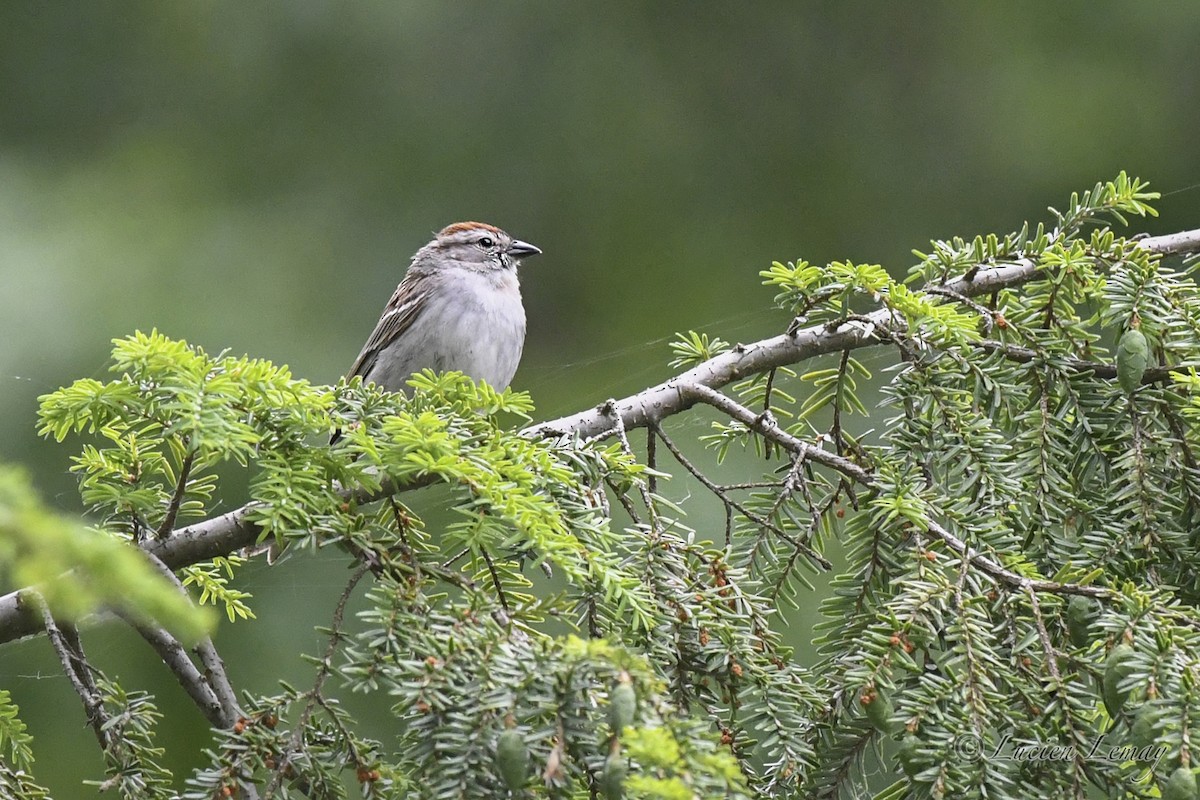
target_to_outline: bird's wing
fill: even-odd
[[[409,274],[400,284],[392,296],[374,330],[347,374],[347,379],[358,375],[366,378],[374,364],[380,351],[404,335],[418,317],[426,305],[424,298],[429,287],[429,279],[424,274]]]

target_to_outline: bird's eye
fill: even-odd
[[[488,237],[484,237],[478,240],[478,242],[482,247],[487,248],[491,248],[494,244],[493,238]]]

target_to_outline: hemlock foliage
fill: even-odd
[[[739,379],[726,396],[759,415],[759,425],[726,417],[700,438],[711,453],[694,461],[657,422],[636,452],[623,425],[597,440],[539,438],[518,430],[534,411],[528,395],[481,386],[456,373],[415,375],[411,399],[352,382],[316,387],[265,361],[212,354],[154,332],[115,341],[112,381],[83,380],[41,399],[41,433],[80,441],[73,467],[97,527],[84,534],[43,527],[20,479],[0,472],[0,554],[14,577],[34,582],[64,625],[117,600],[111,593],[72,596],[54,576],[71,567],[99,576],[93,586],[140,583],[140,559],[114,558],[106,569],[76,550],[37,548],[38,536],[152,545],[215,513],[221,465],[251,470],[250,519],[265,539],[296,553],[337,544],[357,566],[314,661],[314,683],[265,696],[224,697],[201,647],[197,693],[236,707],[235,722],[215,729],[205,770],[174,777],[157,764],[154,700],[88,668],[101,703],[97,733],[109,770],[100,785],[125,797],[852,797],[1150,797],[1187,777],[1200,723],[1197,671],[1200,655],[1200,374],[1200,301],[1187,262],[1174,265],[1106,226],[1153,213],[1145,185],[1124,175],[1077,196],[1050,222],[1006,235],[936,242],[900,282],[879,265],[776,263],[762,275],[797,327],[858,325],[882,308],[888,319],[873,335],[895,357],[884,381],[848,351],[804,373],[784,367]],[[12,798],[44,797],[30,775],[54,758],[28,739],[8,694],[0,692],[0,787]],[[197,603],[218,606],[230,622],[253,615],[253,599],[236,585],[242,558],[232,553],[178,570]],[[667,473],[692,473],[726,507],[727,526],[693,531],[668,491]],[[372,692],[394,706],[395,734],[369,739],[337,702],[341,692]],[[812,652],[794,653],[779,636],[787,608],[825,596]],[[164,609],[182,596],[165,581],[144,580],[164,592],[125,601],[190,641],[186,613]],[[431,531],[404,491],[433,483],[449,486],[454,522]],[[716,336],[690,332],[673,345],[674,367],[691,368],[732,348]],[[948,282],[1026,263],[1029,275],[974,298],[944,288]],[[759,472],[723,485],[710,475],[731,449],[750,449],[761,457]],[[1146,338],[1148,371],[1112,368],[1118,339],[1134,328]],[[359,582],[367,582],[368,610],[346,619],[344,604]],[[1062,759],[1007,757],[1023,745],[1062,748]],[[821,596],[804,575],[830,571],[832,592]],[[864,387],[881,383],[883,408],[869,408]],[[836,456],[818,465],[796,441]]]

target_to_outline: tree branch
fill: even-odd
[[[167,512],[154,536],[158,539],[165,539],[172,531],[187,488],[187,484],[195,458],[195,450],[189,450],[180,467],[176,486],[169,504]]]
[[[722,487],[712,481],[686,457],[673,441],[658,424],[654,422],[649,429],[660,438],[679,464],[725,505],[727,510],[731,508],[756,525],[772,532],[784,540],[796,550],[802,553],[826,570],[833,570],[832,563],[806,543],[801,541],[767,519],[753,512],[728,494]]]
[[[93,731],[101,748],[106,750],[110,742],[107,728],[108,718],[103,707],[103,700],[91,676],[91,667],[82,651],[82,647],[74,630],[67,634],[68,625],[61,630],[40,595],[35,598],[35,603],[40,607],[42,618],[48,637],[66,676],[82,702],[87,720]]]
[[[825,325],[811,326],[734,348],[664,382],[627,397],[565,417],[531,426],[525,432],[532,436],[577,436],[583,439],[614,434],[618,417],[624,430],[646,427],[704,402],[710,404],[715,390],[745,377],[826,354],[879,344],[891,338],[888,334],[903,331],[903,323],[888,309],[882,309],[832,328]],[[174,570],[254,545],[261,531],[248,518],[260,505],[251,503],[233,511],[180,529],[163,541],[146,542],[143,547]],[[1022,258],[1006,264],[974,269],[962,277],[942,283],[940,289],[973,298],[1027,282],[1039,273],[1036,262]],[[42,631],[42,617],[24,589],[0,597],[0,644]],[[1136,240],[1136,245],[1153,254],[1166,255],[1200,252],[1200,229]],[[843,459],[838,466],[821,459],[838,458],[806,444],[808,459],[835,469],[853,463]],[[375,496],[361,497],[364,503],[396,492],[418,487],[414,486],[387,486]],[[762,420],[756,430],[765,435]]]
[[[250,517],[262,507],[262,503],[252,502],[237,509],[180,529],[164,540],[154,540],[141,543],[142,549],[172,570],[176,570],[250,547],[258,543],[262,530]],[[39,633],[43,630],[41,615],[30,593],[32,588],[25,588],[0,596],[0,644]],[[380,492],[347,492],[357,503],[369,503],[397,493],[424,487],[433,483],[433,479],[421,479],[401,487],[385,480]]]
[[[823,450],[784,431],[768,411],[758,414],[728,397],[703,384],[697,384],[686,389],[692,397],[721,411],[731,418],[742,423],[748,428],[779,444],[802,460],[812,461],[835,470],[864,485],[869,485],[871,481],[870,472],[849,459]]]
[[[161,626],[146,623],[130,616],[121,611],[116,611],[155,651],[171,671],[193,702],[213,727],[225,728],[230,726],[232,722],[226,722],[218,699],[179,641]]]
[[[1148,237],[1137,240],[1138,245],[1150,252],[1162,255],[1189,254],[1200,252],[1200,229],[1185,231],[1153,237]]]
[[[210,637],[205,636],[196,644],[195,651],[205,671],[203,676],[205,684],[211,691],[219,706],[219,727],[230,729],[242,714],[223,662]],[[172,569],[152,554],[148,556],[152,564],[183,596],[188,597],[187,589]]]
[[[1030,579],[1009,570],[972,548],[945,528],[933,521],[928,520],[928,531],[938,537],[957,553],[965,558],[984,573],[1014,588],[1029,591],[1062,594],[1076,594],[1101,599],[1110,597],[1113,593],[1103,587],[1074,584],[1057,583],[1052,581]]]
[[[716,391],[703,386],[691,388],[708,403],[723,410],[733,418],[741,420],[765,437],[774,441],[799,457],[825,464],[852,478],[866,488],[874,488],[876,484],[870,473],[852,462],[814,447],[782,430],[768,414],[757,414]],[[1103,587],[1068,584],[1027,578],[1009,570],[971,547],[948,530],[932,520],[927,520],[928,531],[938,537],[957,553],[986,574],[1001,582],[1018,589],[1061,594],[1076,594],[1098,598],[1108,598],[1112,593]],[[824,456],[824,460],[818,459],[817,454]]]
[[[888,309],[880,309],[834,330],[823,324],[811,326],[749,344],[742,344],[658,385],[629,396],[588,410],[533,426],[526,431],[532,435],[595,437],[610,434],[614,425],[609,405],[619,414],[626,429],[644,427],[691,408],[700,398],[690,390],[697,386],[717,389],[743,378],[826,354],[883,343],[877,331],[903,332],[904,324]],[[946,282],[939,287],[944,291],[974,297],[1022,284],[1038,274],[1038,264],[1032,260],[1023,258],[1004,265],[973,270],[965,276]],[[1136,244],[1146,251],[1162,255],[1200,252],[1200,229],[1137,240]]]

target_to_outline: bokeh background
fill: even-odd
[[[878,261],[900,275],[929,239],[1012,229],[1123,168],[1165,192],[1162,218],[1137,224],[1154,233],[1200,226],[1200,4],[1085,1],[984,3],[776,2],[603,3],[519,2],[152,2],[6,0],[0,14],[0,458],[25,464],[52,503],[79,511],[66,449],[34,436],[36,397],[78,377],[104,377],[110,338],[153,327],[205,347],[271,358],[314,382],[333,382],[353,359],[413,252],[444,224],[461,219],[489,220],[544,249],[523,271],[530,337],[516,386],[532,391],[541,417],[558,416],[667,377],[667,338],[689,327],[745,341],[776,333],[787,323],[756,275],[774,259]],[[219,641],[241,686],[268,691],[278,677],[306,681],[299,651],[313,652],[345,571],[337,560],[293,559],[277,569],[250,568],[243,584],[257,595],[258,621],[223,627]],[[36,738],[44,779],[62,797],[79,796],[81,774],[97,775],[100,757],[43,638],[0,649],[0,687],[12,689]],[[87,635],[96,662],[131,684],[152,688],[168,715],[161,734],[175,768],[188,767],[204,724],[143,644],[114,625]],[[795,639],[803,656],[816,598],[796,616]],[[703,531],[714,524],[702,506],[690,521]],[[683,420],[683,439],[704,423]]]

